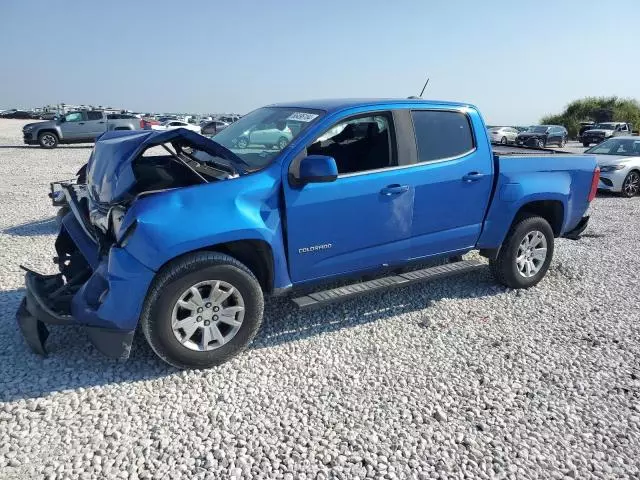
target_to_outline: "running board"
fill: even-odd
[[[393,275],[359,283],[313,293],[292,299],[299,308],[306,308],[324,305],[362,295],[386,290],[419,282],[435,280],[473,271],[486,267],[486,264],[478,260],[466,260],[408,272],[397,275]]]

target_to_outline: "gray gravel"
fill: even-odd
[[[20,146],[20,121],[0,121],[0,377],[0,478],[153,478],[157,479],[246,478],[520,478],[637,478],[640,474],[640,255],[640,198],[599,197],[592,206],[593,222],[581,242],[558,240],[556,256],[546,281],[530,291],[511,291],[496,285],[487,272],[425,286],[415,286],[309,313],[299,313],[284,300],[268,301],[263,329],[251,349],[226,365],[207,371],[178,372],[161,363],[139,337],[128,363],[109,361],[96,352],[81,331],[70,327],[54,329],[48,343],[52,353],[46,360],[30,353],[15,327],[14,314],[24,290],[19,264],[50,271],[55,228],[45,191],[49,180],[68,177],[88,158],[89,148],[62,147],[51,152]]]

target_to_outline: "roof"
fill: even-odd
[[[451,102],[434,100],[410,99],[384,98],[348,98],[346,99],[323,99],[281,103],[269,105],[270,106],[297,108],[303,108],[324,110],[330,113],[356,107],[367,106],[386,106],[390,104],[399,105],[424,106],[435,105],[433,106],[469,107],[474,108],[476,107],[468,103]]]

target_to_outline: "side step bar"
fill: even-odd
[[[313,293],[292,299],[299,308],[306,308],[325,305],[365,294],[382,291],[419,282],[435,280],[485,268],[486,264],[478,260],[467,260],[413,271],[405,273],[383,277],[377,279]]]

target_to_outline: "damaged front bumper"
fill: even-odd
[[[28,270],[25,277],[26,294],[16,314],[18,324],[23,337],[34,352],[46,355],[45,343],[48,336],[48,325],[75,325],[83,327],[92,342],[100,352],[110,357],[125,359],[129,356],[132,340],[147,290],[155,273],[140,263],[124,249],[113,244],[105,253],[95,240],[87,234],[86,225],[82,225],[72,212],[64,217],[56,243],[57,255],[54,259],[60,270],[60,274],[44,275]]]

